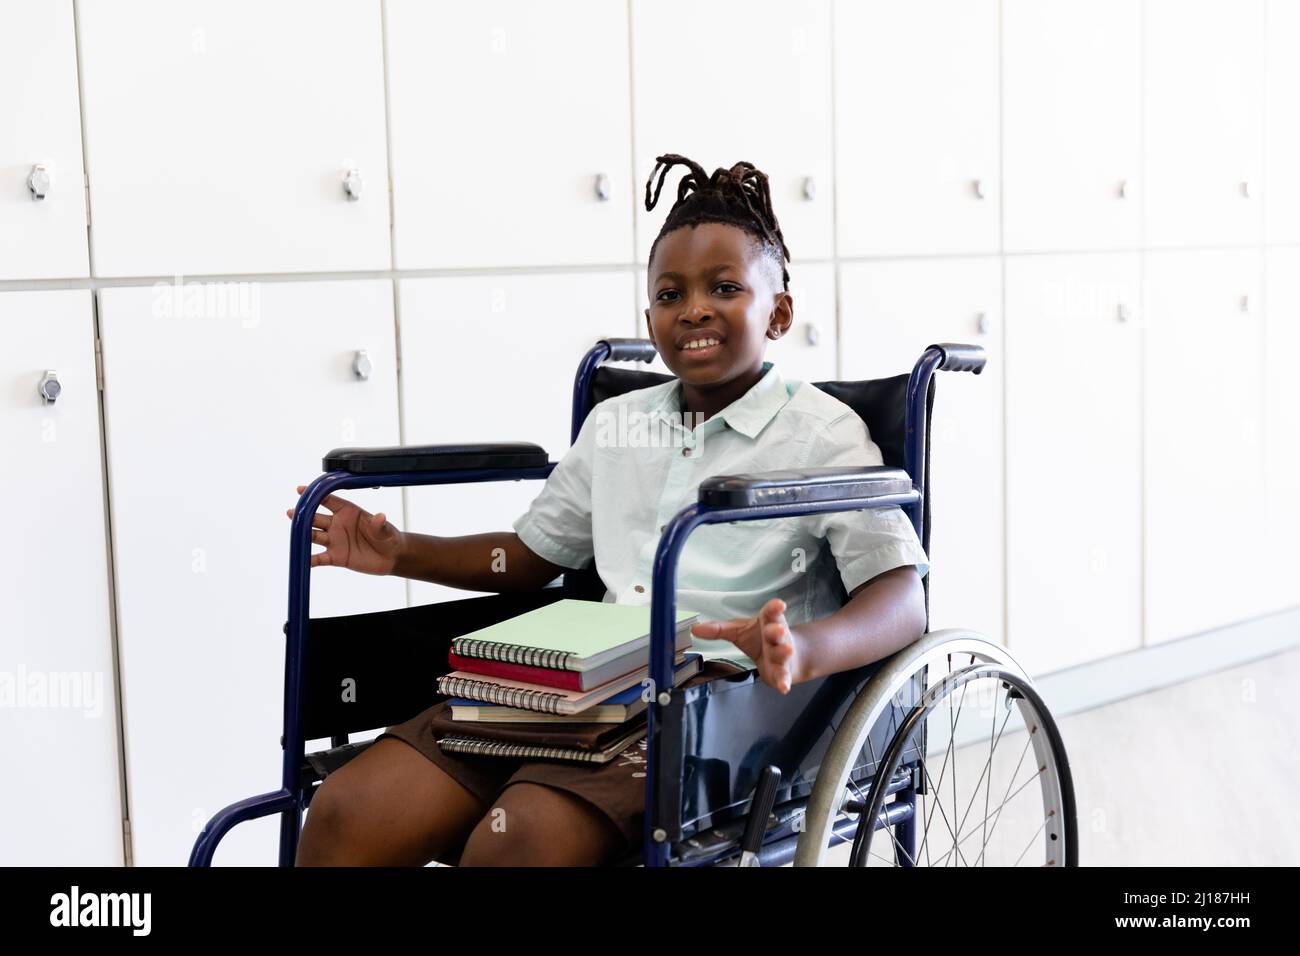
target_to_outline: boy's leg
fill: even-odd
[[[325,779],[312,799],[299,844],[296,865],[407,865],[422,866],[435,859],[443,862],[452,859],[487,807],[415,748],[396,738],[382,738]]]
[[[624,836],[609,818],[589,803],[562,790],[535,783],[519,782],[507,787],[470,835],[460,860],[461,866],[600,866],[614,863],[626,848]]]

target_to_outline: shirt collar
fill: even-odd
[[[715,420],[724,421],[726,425],[750,438],[755,438],[789,400],[789,395],[782,377],[772,362],[764,361],[763,366],[763,375],[747,392],[706,421],[702,427]],[[678,421],[679,425],[682,419],[681,382],[677,378],[653,410],[658,418]]]

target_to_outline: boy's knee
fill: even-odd
[[[460,859],[460,866],[595,866],[610,862],[622,841],[613,824],[597,811],[576,798],[540,785],[520,783],[508,788],[470,834]]]
[[[314,862],[327,855],[333,857],[346,852],[346,848],[354,844],[362,813],[357,795],[346,778],[330,775],[318,786],[309,806],[300,839],[297,863],[301,865]]]

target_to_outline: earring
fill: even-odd
[[[782,333],[780,329],[773,329],[772,334],[773,338],[779,338]]]

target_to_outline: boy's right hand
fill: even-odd
[[[403,533],[389,522],[382,512],[373,515],[347,500],[331,494],[322,501],[321,508],[332,512],[317,511],[312,520],[312,543],[324,546],[326,551],[312,553],[310,567],[325,566],[342,567],[368,574],[387,575],[392,573],[403,545]],[[299,496],[304,492],[306,486],[297,486]],[[287,515],[292,518],[295,510],[288,508]]]

